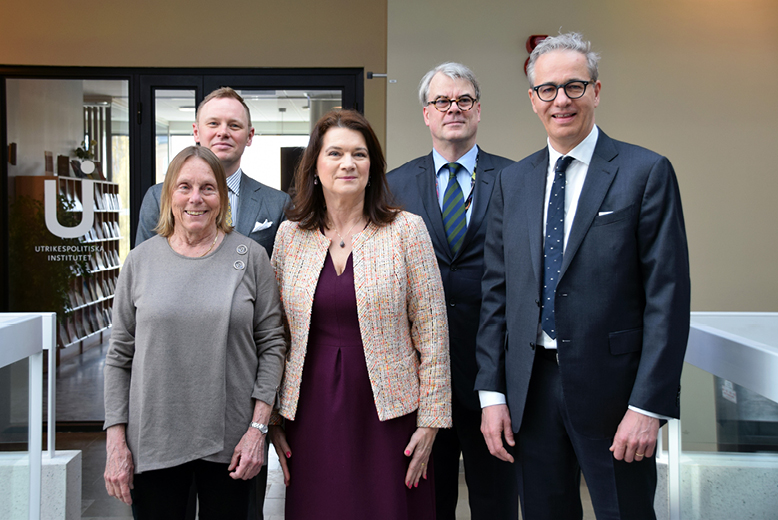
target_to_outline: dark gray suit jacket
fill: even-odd
[[[266,249],[268,256],[272,256],[273,247],[276,233],[281,222],[285,220],[284,209],[290,198],[286,193],[269,187],[249,177],[243,172],[241,179],[238,214],[239,219],[235,226],[236,231],[256,241]],[[151,187],[144,197],[141,207],[135,245],[136,246],[156,234],[154,230],[158,222],[162,182]],[[255,227],[263,228],[254,231]]]
[[[440,269],[447,303],[452,371],[453,396],[471,410],[480,410],[480,404],[473,388],[476,374],[475,345],[481,302],[481,280],[483,272],[483,255],[486,226],[484,219],[489,205],[496,174],[501,169],[513,163],[511,160],[479,150],[472,214],[464,242],[457,254],[453,255],[448,244],[436,191],[436,175],[432,154],[415,159],[388,173],[387,180],[397,203],[403,206],[406,210],[423,218],[430,234]]]
[[[564,397],[571,423],[579,434],[600,438],[613,436],[629,405],[668,417],[679,417],[680,377],[689,330],[690,292],[688,253],[680,196],[674,170],[667,159],[649,150],[614,140],[600,131],[568,240],[558,285],[555,306],[559,367]],[[485,253],[486,270],[483,280],[483,301],[477,347],[478,373],[475,389],[506,393],[514,431],[520,429],[534,357],[539,324],[542,277],[542,219],[548,159],[547,147],[502,171],[496,181],[489,214]]]

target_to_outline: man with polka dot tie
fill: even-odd
[[[648,150],[611,139],[593,123],[601,89],[597,67],[599,58],[579,34],[571,33],[545,39],[532,52],[527,68],[530,102],[547,131],[547,147],[502,171],[497,177],[488,216],[481,319],[476,350],[479,369],[476,385],[483,409],[481,428],[492,455],[515,464],[524,520],[581,520],[580,479],[583,472],[597,519],[656,519],[653,507],[657,476],[654,454],[660,421],[679,416],[680,379],[689,328],[690,294],[688,252],[678,184],[670,161]]]

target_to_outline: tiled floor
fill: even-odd
[[[104,417],[103,400],[103,369],[106,346],[96,346],[76,358],[63,362],[58,369],[57,392],[57,421],[77,422],[92,421],[102,422]],[[57,449],[82,450],[82,519],[99,520],[132,520],[131,508],[116,499],[108,496],[104,486],[103,475],[105,460],[105,435],[101,432],[83,433],[57,433]],[[269,457],[268,487],[264,507],[265,520],[283,520],[285,489],[278,459],[271,445]],[[470,519],[464,475],[460,475],[459,503],[457,510],[457,520]],[[582,484],[582,494],[584,506],[584,520],[594,520],[595,518],[586,487]]]

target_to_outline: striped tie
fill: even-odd
[[[461,188],[456,178],[457,171],[462,167],[457,163],[447,163],[450,176],[444,195],[442,213],[444,225],[451,250],[455,255],[463,243],[467,227],[463,193]]]

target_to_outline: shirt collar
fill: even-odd
[[[471,175],[475,167],[478,153],[478,146],[474,145],[471,149],[456,161],[466,169],[469,175]],[[433,148],[432,154],[436,175],[440,172],[441,168],[450,162],[443,158],[442,155]]]
[[[240,187],[242,170],[240,167],[235,173],[229,176],[226,180],[229,190],[238,195]]]
[[[598,127],[594,124],[593,128],[587,137],[573,149],[565,155],[573,157],[574,159],[583,163],[588,167],[591,161],[597,141],[599,133]],[[549,165],[553,168],[559,158],[563,156],[562,154],[555,150],[551,144],[549,138],[548,142],[549,158]]]

